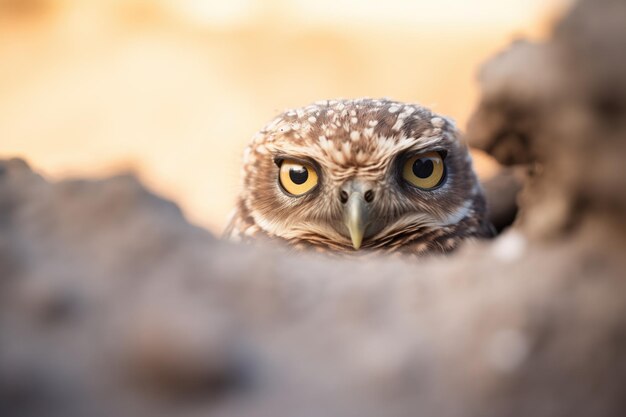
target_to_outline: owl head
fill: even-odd
[[[386,100],[361,99],[321,101],[306,107],[290,110],[278,116],[258,133],[244,152],[244,184],[239,203],[240,215],[246,216],[254,232],[249,234],[278,238],[295,245],[305,245],[353,252],[360,249],[396,250],[403,249],[417,253],[438,249],[444,251],[452,249],[464,238],[485,235],[489,227],[485,217],[485,205],[480,186],[473,171],[471,157],[453,123],[421,106]]]

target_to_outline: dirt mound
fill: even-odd
[[[19,159],[0,163],[0,413],[4,416],[138,416],[142,415],[353,416],[379,415],[464,416],[542,416],[625,415],[626,333],[625,228],[626,188],[623,161],[626,156],[626,4],[620,0],[581,1],[558,26],[550,43],[538,45],[519,43],[487,64],[481,75],[483,98],[467,132],[471,141],[507,164],[520,165],[529,178],[520,198],[521,213],[515,225],[492,242],[463,248],[453,256],[416,261],[379,258],[351,261],[227,244],[188,224],[175,205],[147,192],[131,175],[96,181],[46,182]]]

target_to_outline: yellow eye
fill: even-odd
[[[404,164],[402,174],[404,179],[414,186],[423,189],[432,189],[441,183],[444,175],[444,164],[442,158],[438,152],[429,152],[416,155],[408,159]]]
[[[313,189],[318,183],[318,176],[316,171],[311,165],[292,160],[284,160],[280,166],[279,180],[282,186],[287,192],[295,196],[299,196]]]

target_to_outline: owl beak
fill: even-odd
[[[350,196],[346,204],[345,210],[345,224],[348,229],[354,249],[358,250],[361,246],[368,220],[368,209],[367,204],[362,194],[354,191]]]

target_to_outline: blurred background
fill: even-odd
[[[462,129],[479,95],[476,77],[479,64],[516,38],[544,39],[551,26],[568,4],[569,0],[418,0],[240,0],[220,1],[198,0],[0,0],[0,157],[23,157],[51,180],[72,176],[100,177],[122,171],[135,171],[151,189],[179,202],[189,220],[220,234],[238,191],[241,152],[255,131],[282,110],[325,98],[384,97],[421,103],[455,119]],[[490,175],[490,161],[477,155],[477,165],[484,176]]]

